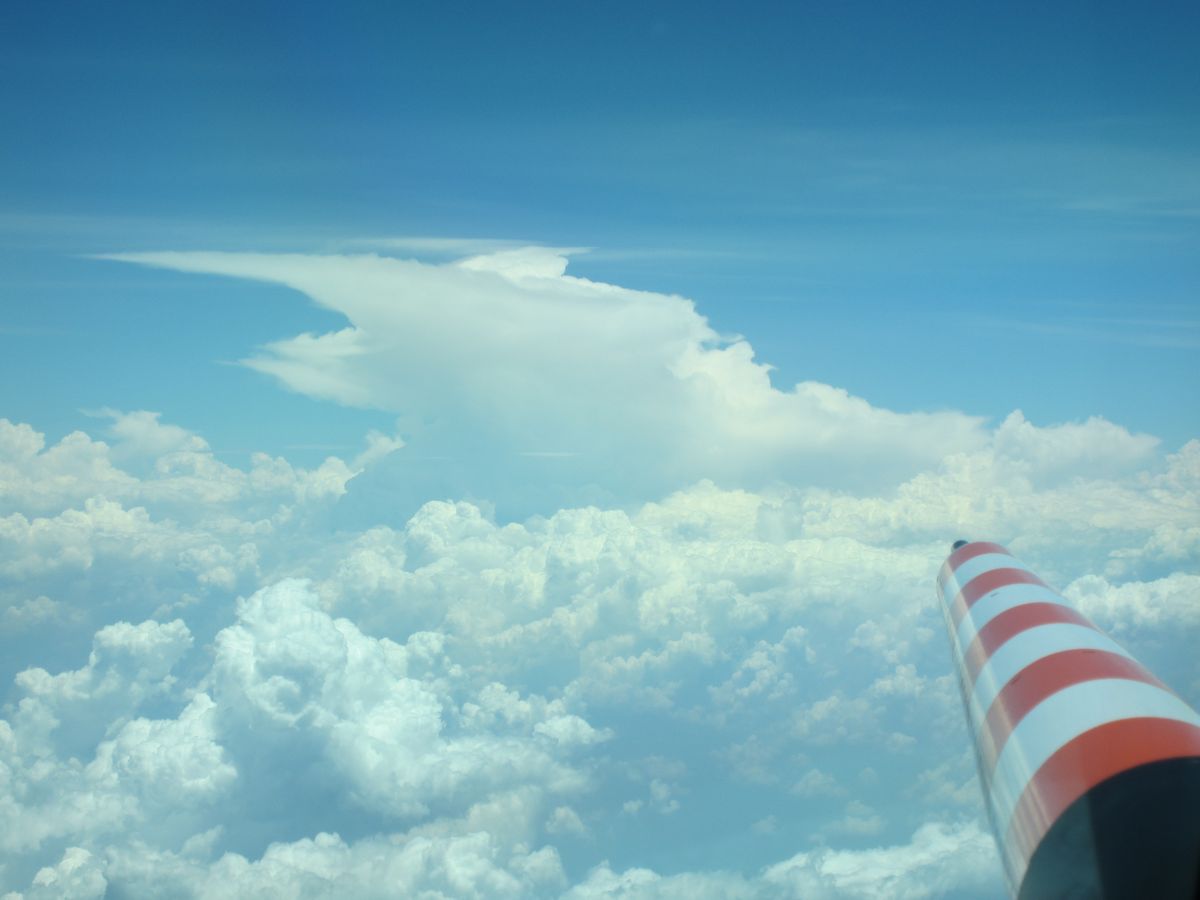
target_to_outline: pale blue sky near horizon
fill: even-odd
[[[10,125],[0,147],[0,355],[7,413],[58,436],[84,423],[80,408],[149,408],[202,433],[221,451],[348,444],[389,417],[287,396],[253,372],[221,365],[272,339],[338,322],[282,288],[129,267],[86,258],[86,253],[198,249],[400,253],[374,241],[400,236],[491,239],[594,248],[572,259],[572,274],[690,297],[721,333],[745,335],[782,389],[802,380],[826,381],[896,411],[952,408],[998,420],[1017,407],[1039,425],[1100,415],[1176,447],[1195,434],[1200,258],[1200,77],[1191,54],[1200,31],[1194,6],[918,4],[606,5],[525,4],[515,8],[303,4],[282,8],[138,3],[109,7],[8,5],[0,14],[0,94]]]

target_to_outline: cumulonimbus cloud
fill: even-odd
[[[244,360],[245,365],[275,378],[292,391],[350,406],[379,408],[399,414],[416,441],[447,448],[477,447],[480,456],[553,455],[574,482],[596,482],[621,493],[624,486],[660,491],[705,477],[753,487],[781,478],[828,484],[872,484],[917,471],[949,453],[979,449],[988,439],[980,419],[954,411],[898,413],[877,407],[840,389],[810,380],[779,391],[745,339],[718,336],[691,301],[679,296],[635,290],[569,276],[564,251],[529,246],[472,257],[448,265],[374,256],[327,256],[175,252],[112,254],[111,259],[185,271],[247,278],[288,285],[348,319],[346,327],[323,334],[302,334],[272,342]]]

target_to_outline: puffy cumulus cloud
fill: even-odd
[[[96,783],[108,783],[115,790],[119,785],[136,788],[144,804],[158,804],[171,808],[183,803],[215,798],[233,783],[237,776],[236,769],[227,762],[224,750],[215,740],[215,705],[207,694],[196,694],[177,719],[157,720],[137,718],[124,725],[113,739],[101,742],[88,772]]]
[[[553,848],[505,853],[487,832],[441,837],[412,836],[399,839],[368,839],[349,844],[336,835],[326,833],[292,843],[271,845],[259,859],[252,861],[231,853],[208,867],[168,854],[120,855],[111,868],[115,882],[135,896],[161,896],[164,890],[182,896],[201,898],[248,897],[273,898],[389,898],[397,897],[516,898],[552,896],[565,880],[559,859]]]
[[[42,625],[54,623],[59,624],[78,620],[81,616],[81,611],[59,601],[54,600],[44,595],[40,595],[16,603],[5,608],[0,616],[0,631],[11,633],[25,631]]]
[[[41,667],[28,668],[16,676],[15,685],[24,696],[18,704],[18,722],[45,725],[44,739],[65,742],[69,750],[80,741],[86,743],[137,709],[143,702],[167,695],[176,681],[171,671],[192,645],[192,634],[180,619],[168,623],[144,622],[135,626],[123,621],[103,628],[95,635],[87,664],[81,668],[52,675]],[[70,728],[60,730],[58,726],[66,720]],[[31,728],[24,736],[31,739],[36,731]]]
[[[654,897],[663,900],[685,900],[689,898],[728,898],[732,900],[756,897],[756,891],[741,875],[729,872],[681,873],[667,877],[647,868],[630,868],[618,874],[605,862],[590,872],[586,880],[565,894],[563,900],[592,900],[596,898],[623,898],[627,900],[649,900]]]
[[[86,667],[52,676],[40,668],[23,671],[17,678],[17,688],[24,694],[7,720],[0,720],[0,809],[7,824],[0,837],[0,851],[29,864],[65,841],[85,844],[78,854],[69,850],[59,867],[42,870],[32,884],[73,883],[87,856],[87,843],[118,834],[138,834],[143,829],[166,835],[195,824],[187,815],[190,807],[206,805],[232,783],[236,774],[215,741],[212,701],[204,695],[193,696],[177,718],[155,719],[135,716],[141,709],[173,704],[175,679],[170,673],[192,642],[186,627],[179,621],[162,625],[150,621],[137,626],[122,623],[101,629]]]
[[[44,633],[49,625],[83,635],[115,617],[169,617],[204,600],[241,589],[251,591],[276,559],[293,554],[324,526],[334,503],[345,494],[347,483],[402,446],[400,438],[370,431],[362,452],[348,462],[333,456],[314,469],[296,468],[283,459],[254,453],[247,469],[221,463],[201,436],[162,421],[157,413],[102,410],[93,414],[108,421],[108,442],[75,431],[48,448],[44,436],[27,425],[0,420],[0,640],[24,633]],[[206,625],[200,624],[204,639],[212,636]]]
[[[796,737],[816,745],[829,745],[868,741],[881,741],[884,736],[879,731],[882,715],[882,706],[865,696],[848,696],[839,690],[829,696],[803,706],[792,715],[791,728]]]
[[[588,831],[587,827],[576,812],[570,806],[559,806],[553,811],[546,824],[546,831],[552,835],[586,835]]]
[[[979,808],[981,788],[978,779],[974,754],[970,744],[964,741],[960,753],[956,756],[951,756],[919,774],[916,779],[905,791],[906,795],[928,807],[941,810],[957,810],[966,816]]]
[[[567,882],[558,853],[550,845],[532,848],[523,841],[536,803],[518,791],[475,806],[462,818],[442,821],[401,833],[349,841],[326,831],[301,840],[271,843],[256,860],[236,853],[213,854],[220,828],[198,834],[176,851],[161,849],[141,840],[109,848],[100,856],[80,848],[69,848],[58,865],[41,869],[27,892],[7,894],[7,898],[105,896],[105,887],[121,896],[329,898],[451,897],[474,898],[556,897]]]
[[[444,651],[442,634],[415,632],[404,645],[366,636],[347,619],[334,619],[321,610],[317,596],[301,581],[288,581],[263,590],[238,604],[237,622],[217,634],[213,667],[205,681],[220,705],[225,731],[236,745],[275,743],[281,752],[299,742],[310,744],[355,802],[388,816],[409,819],[427,814],[431,805],[465,807],[473,798],[518,785],[535,784],[557,794],[583,788],[586,777],[566,763],[563,755],[606,739],[607,735],[566,710],[563,701],[519,694],[494,681],[478,689]]]
[[[996,457],[1013,469],[1022,472],[1036,484],[1047,484],[1066,476],[1098,478],[1118,476],[1139,468],[1151,460],[1159,441],[1151,435],[1131,434],[1125,429],[1098,417],[1092,417],[1083,422],[1068,423],[1038,428],[1028,421],[1017,411],[1009,415],[994,433],[991,444]]]
[[[97,495],[53,516],[28,518],[19,512],[0,519],[0,577],[7,589],[0,588],[0,596],[14,607],[27,609],[28,601],[20,597],[34,590],[70,599],[66,604],[81,611],[119,604],[125,614],[141,599],[143,615],[168,596],[174,603],[180,596],[156,590],[160,583],[195,592],[234,588],[245,576],[253,574],[259,561],[257,542],[273,529],[270,523],[248,522],[238,519],[187,525],[171,519],[158,519],[142,506],[129,507]],[[22,618],[16,610],[10,616]]]
[[[102,861],[81,847],[70,847],[65,851],[61,860],[57,865],[44,867],[37,872],[28,891],[21,893],[12,892],[4,895],[3,900],[98,900],[106,895],[107,883],[102,871]]]
[[[16,685],[25,695],[0,727],[0,812],[7,822],[0,843],[6,873],[46,862],[30,881],[30,897],[48,885],[60,893],[100,886],[126,894],[321,896],[394,896],[398,885],[449,896],[545,896],[566,884],[556,849],[530,844],[540,834],[584,830],[577,814],[564,804],[549,812],[550,799],[583,792],[590,776],[570,758],[612,737],[567,709],[565,703],[475,680],[446,657],[442,635],[416,632],[402,645],[366,636],[347,620],[330,618],[303,582],[286,581],[238,602],[234,622],[216,634],[210,663],[185,683],[175,677],[193,641],[183,622],[110,625],[97,633],[87,666],[55,675],[36,668],[20,673]],[[237,851],[280,822],[286,828],[313,823],[310,838],[272,842],[250,857]],[[346,840],[318,824],[361,830],[365,811],[371,823],[422,821],[415,829]],[[138,711],[173,707],[176,715],[153,718]]]
[[[93,496],[119,496],[127,494],[136,488],[137,480],[114,466],[105,444],[93,440],[83,432],[73,432],[52,447],[46,448],[45,436],[26,424],[0,419],[0,512],[9,513],[17,509],[35,513],[47,510],[58,510]]]
[[[705,477],[751,486],[798,475],[825,483],[871,483],[918,470],[948,452],[978,449],[988,440],[979,419],[953,412],[892,413],[829,385],[806,381],[784,392],[775,388],[747,342],[718,335],[690,301],[678,296],[639,291],[569,276],[564,252],[539,247],[508,249],[442,265],[377,256],[317,256],[209,253],[118,253],[107,258],[185,271],[227,275],[288,285],[348,319],[347,327],[324,334],[304,334],[271,343],[243,362],[297,392],[351,406],[378,408],[400,413],[422,445],[459,456],[466,443],[489,448],[489,460],[471,461],[480,481],[470,486],[492,498],[516,473],[511,460],[498,467],[488,461],[495,455],[550,454],[555,462],[529,470],[530,480],[558,479],[576,487],[593,482],[623,498],[680,485]]]
[[[791,788],[792,793],[802,797],[831,796],[839,796],[844,795],[845,791],[832,776],[817,769],[810,769]]]
[[[181,619],[164,624],[148,621],[135,626],[124,622],[104,627],[95,636],[87,665],[80,669],[52,676],[40,667],[24,671],[17,677],[17,684],[29,695],[53,702],[88,701],[100,697],[132,691],[135,704],[145,692],[164,685],[169,679],[169,671],[191,644],[191,634]]]
[[[820,850],[798,854],[787,861],[771,866],[761,876],[773,897],[876,897],[915,898],[963,895],[1004,897],[1004,879],[990,836],[973,821],[955,824],[929,823],[919,827],[907,844],[854,851]]]
[[[316,583],[329,602],[370,618],[448,631],[499,672],[518,668],[531,659],[544,666],[556,660],[578,678],[574,689],[588,696],[605,695],[619,702],[634,701],[637,685],[655,690],[640,699],[658,706],[672,697],[671,679],[646,676],[693,664],[729,670],[710,695],[723,704],[782,698],[795,683],[795,672],[821,665],[831,651],[826,641],[807,641],[805,627],[793,624],[798,617],[816,615],[829,623],[886,613],[893,628],[909,626],[930,607],[928,585],[936,569],[940,543],[905,548],[870,546],[850,538],[808,540],[778,526],[783,499],[702,485],[633,511],[563,510],[548,518],[498,526],[471,504],[434,502],[422,507],[401,532],[377,527],[341,548],[338,560],[321,563],[335,574]],[[926,642],[935,631],[912,631],[911,640]]]
[[[1083,612],[1115,633],[1153,629],[1200,629],[1200,575],[1177,572],[1163,578],[1147,582],[1136,581],[1113,585],[1102,576],[1086,575],[1073,581],[1063,593]]]
[[[941,464],[876,497],[821,490],[795,491],[778,512],[781,530],[802,528],[807,535],[828,539],[852,533],[869,546],[905,544],[950,535],[1001,541],[1056,584],[1063,585],[1084,572],[1101,572],[1125,578],[1195,561],[1197,548],[1193,533],[1200,518],[1200,442],[1191,441],[1176,454],[1146,457],[1142,464],[1108,475],[1073,456],[1076,439],[1070,440],[1053,478],[1043,477],[1027,459],[989,450],[948,456]],[[1097,447],[1117,446],[1114,459],[1123,459],[1122,441],[1111,438],[1112,426],[1094,420],[1076,429],[1088,432]],[[1137,437],[1126,434],[1125,448],[1142,445]]]
[[[915,664],[907,663],[896,667],[892,673],[880,677],[871,685],[871,692],[878,696],[894,696],[919,697],[926,689],[926,678],[917,674]]]
[[[0,419],[0,511],[39,518],[82,506],[86,501],[99,499],[137,505],[178,518],[218,517],[233,512],[241,518],[268,517],[304,504],[336,499],[344,494],[350,480],[405,444],[400,438],[369,431],[364,450],[349,462],[331,456],[315,469],[297,469],[281,458],[254,452],[249,470],[221,463],[203,438],[177,425],[161,423],[158,412],[102,409],[91,414],[108,420],[109,443],[76,431],[47,448],[44,435],[23,424]]]
[[[757,490],[701,481],[647,503],[566,508],[506,524],[483,503],[438,499],[387,525],[320,514],[352,501],[358,475],[399,449],[400,439],[374,433],[357,458],[303,471],[281,460],[223,468],[200,437],[147,414],[109,414],[105,441],[77,434],[49,448],[31,427],[7,427],[0,537],[3,660],[12,686],[0,729],[0,891],[102,890],[118,895],[440,896],[998,896],[1004,885],[989,839],[932,583],[951,536],[992,537],[1008,543],[1100,623],[1129,638],[1140,658],[1194,703],[1200,696],[1193,597],[1199,556],[1200,442],[1164,456],[1148,441],[1097,421],[1039,430],[1015,415],[985,439],[876,494],[784,483]]]
[[[30,514],[49,513],[77,507],[85,500],[99,497],[143,505],[191,518],[206,507],[235,508],[240,515],[270,514],[283,505],[335,498],[345,493],[346,484],[366,467],[404,444],[400,439],[373,432],[368,435],[366,448],[351,464],[332,456],[314,470],[295,469],[285,459],[254,453],[248,471],[220,462],[203,438],[176,425],[161,423],[159,414],[147,411],[122,412],[105,408],[92,414],[109,420],[110,444],[75,431],[47,449],[44,437],[26,425],[0,421],[0,506]]]
[[[126,413],[109,407],[90,413],[96,417],[108,419],[112,421],[108,430],[114,441],[116,458],[127,460],[158,460],[171,454],[206,453],[209,449],[207,442],[199,436],[177,425],[165,424],[160,421],[161,414],[143,410]]]
[[[726,871],[690,872],[666,876],[646,868],[633,868],[617,873],[606,863],[592,869],[587,878],[564,895],[571,900],[589,900],[593,898],[623,898],[629,900],[669,900],[673,898],[815,898],[919,898],[953,896],[1004,897],[1003,876],[989,836],[974,823],[928,823],[918,829],[907,844],[864,850],[831,850],[826,848],[800,853],[783,862],[769,866],[755,876]]]
[[[803,643],[806,632],[804,628],[796,626],[787,630],[780,641],[774,643],[760,640],[738,664],[732,675],[721,685],[710,688],[710,693],[717,705],[735,707],[748,703],[756,703],[764,699],[775,701],[796,692],[794,676],[789,670],[789,657],[798,649],[803,653]],[[814,654],[810,653],[805,656],[806,661],[811,660]]]
[[[823,833],[829,835],[876,835],[883,831],[885,823],[882,817],[870,806],[855,799],[846,805],[843,815],[824,827]]]

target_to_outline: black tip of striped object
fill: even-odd
[[[952,546],[952,551],[956,550],[968,544],[969,542],[963,539],[959,539],[954,542]]]
[[[1019,892],[1019,900],[1054,900],[1065,897],[1129,898],[1162,898],[1166,900],[1192,900],[1200,895],[1200,756],[1155,762],[1127,770],[1094,787],[1069,807],[1050,829],[1034,853]]]

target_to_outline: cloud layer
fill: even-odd
[[[1192,648],[1198,624],[1184,600],[1194,576],[1200,451],[1195,443],[1169,457],[1111,454],[1086,478],[1079,447],[1120,430],[1105,422],[1039,430],[1015,415],[989,435],[982,450],[955,454],[879,496],[785,486],[754,492],[704,482],[631,509],[576,508],[502,525],[471,503],[431,501],[402,525],[331,529],[329,516],[355,483],[356,465],[332,458],[313,471],[257,456],[246,470],[218,464],[201,438],[147,413],[110,413],[111,444],[78,432],[49,447],[32,427],[2,422],[2,566],[6,658],[19,660],[0,737],[3,885],[26,896],[102,896],[105,889],[130,894],[308,896],[415,894],[454,896],[998,896],[1003,882],[987,835],[931,587],[949,533],[987,534],[1006,539],[1194,703],[1200,685]],[[370,468],[395,444],[375,436],[358,464]]]
[[[1155,439],[1098,419],[1038,427],[1016,412],[992,428],[964,413],[892,413],[819,383],[778,391],[744,342],[719,338],[687,300],[572,279],[560,251],[509,248],[447,266],[374,258],[151,253],[124,260],[286,283],[348,318],[344,330],[280,340],[246,362],[309,396],[396,413],[398,434],[366,434],[360,454],[305,468],[259,453],[241,467],[220,461],[204,438],[149,411],[95,410],[95,428],[48,443],[33,425],[0,419],[0,668],[7,692],[0,733],[0,889],[11,896],[846,897],[1002,897],[1005,883],[987,830],[932,583],[954,536],[1004,541],[1194,704],[1200,697],[1194,597],[1200,553],[1200,441],[1165,454]],[[432,483],[420,459],[455,452]]]

